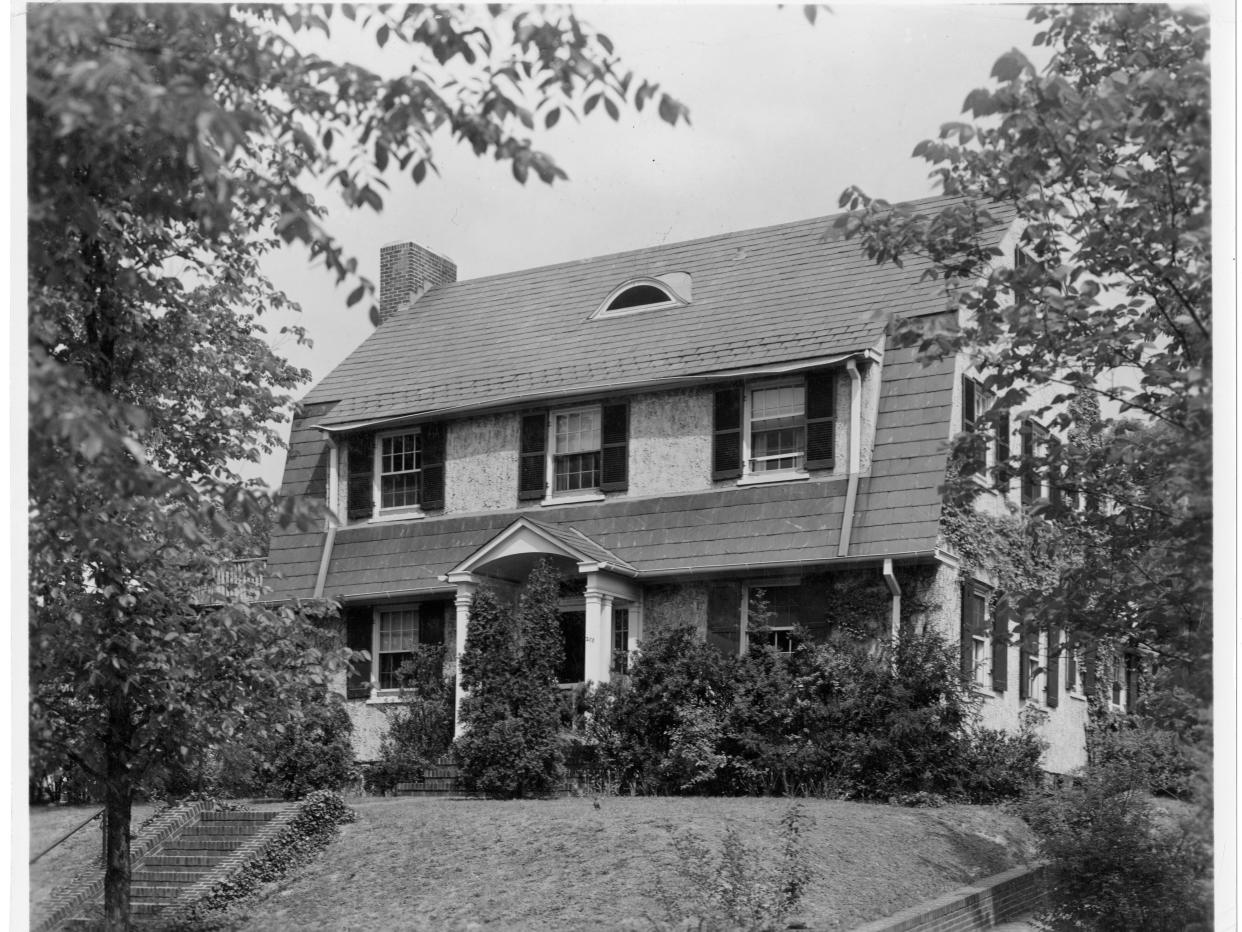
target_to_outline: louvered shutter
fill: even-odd
[[[1031,665],[1030,661],[1032,656],[1030,636],[1024,633],[1019,640],[1019,700],[1031,699],[1031,678],[1030,673]],[[1037,656],[1037,641],[1036,646],[1035,656]]]
[[[713,414],[712,480],[738,478],[742,473],[742,390],[739,385],[716,390],[714,394]]]
[[[540,499],[544,496],[546,483],[547,417],[545,412],[522,415],[520,433],[519,476],[518,500]]]
[[[814,576],[804,580],[799,589],[799,611],[798,620],[800,625],[805,628],[813,641],[822,642],[826,641],[831,632],[831,620],[829,616],[829,607],[832,603],[832,594],[833,588],[830,576]]]
[[[971,433],[976,432],[976,407],[977,403],[976,384],[974,380],[964,375],[962,383],[962,432]]]
[[[996,425],[996,434],[995,447],[997,467],[996,474],[996,482],[999,489],[1007,493],[1010,487],[1010,471],[1007,463],[1011,454],[1010,439],[1010,422],[1008,410],[1000,413]]]
[[[372,517],[373,507],[374,434],[364,434],[349,438],[347,445],[348,478],[347,483],[347,519],[352,520],[364,520]]]
[[[835,370],[809,372],[806,382],[805,413],[806,419],[806,454],[805,465],[807,469],[832,468],[835,464],[836,405],[836,390],[837,374]]]
[[[373,615],[372,607],[366,606],[348,606],[343,609],[346,646],[353,651],[365,651],[369,654],[372,649]],[[363,659],[355,657],[350,662],[347,673],[346,690],[346,698],[370,698],[372,663],[370,659]]]
[[[442,601],[422,602],[419,607],[419,629],[418,640],[420,645],[444,645],[444,637],[446,602]]]
[[[603,405],[601,415],[601,479],[600,490],[605,491],[625,491],[628,487],[628,443],[629,403],[622,403]]]
[[[1045,697],[1048,707],[1055,707],[1059,704],[1060,682],[1060,666],[1062,649],[1060,629],[1054,627],[1049,629],[1048,640],[1048,658],[1046,670],[1046,678]]]
[[[421,472],[419,505],[424,510],[442,510],[445,506],[446,425],[442,423],[432,423],[420,427],[421,449]]]
[[[998,692],[1003,692],[1007,689],[1008,677],[1009,637],[1009,616],[1010,612],[1007,600],[1003,598],[996,605],[992,619],[991,664],[992,688]]]
[[[736,583],[723,583],[710,586],[708,592],[707,615],[707,642],[723,654],[736,657],[740,652],[741,616],[741,586]]]

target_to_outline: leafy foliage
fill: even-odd
[[[563,768],[563,751],[559,737],[560,711],[556,672],[561,663],[564,650],[559,622],[559,578],[545,559],[531,571],[515,611],[504,605],[492,590],[482,589],[474,595],[465,650],[460,660],[460,683],[467,692],[459,712],[466,729],[453,746],[467,786],[500,798],[546,796],[557,787]]]
[[[365,780],[368,791],[385,792],[404,782],[416,782],[426,768],[448,752],[452,744],[454,727],[455,693],[453,678],[444,676],[445,651],[442,645],[419,645],[414,649],[412,658],[404,662],[398,672],[401,689],[401,704],[388,713],[388,728],[380,742],[380,758],[366,769]]]

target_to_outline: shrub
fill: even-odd
[[[269,747],[255,749],[260,759],[259,772],[265,794],[291,799],[300,798],[313,791],[341,789],[355,780],[357,776],[351,740],[352,723],[339,694],[315,689],[303,698],[299,715]]]
[[[1045,916],[1059,927],[1094,929],[1098,932],[1126,932],[1137,928],[1150,932],[1185,932],[1210,928],[1211,908],[1210,880],[1211,843],[1193,817],[1174,819],[1165,817],[1142,790],[1135,789],[1136,775],[1125,765],[1112,765],[1090,771],[1080,783],[1067,791],[1035,793],[1024,803],[1024,814],[1040,836],[1042,853],[1049,859],[1053,871],[1052,902]]]
[[[367,767],[364,776],[368,792],[386,792],[401,783],[419,780],[425,768],[447,753],[453,741],[455,692],[452,678],[444,675],[444,649],[442,645],[421,645],[416,647],[411,658],[403,663],[398,673],[403,705],[393,707],[389,713],[386,733],[381,739],[379,760]]]
[[[1133,775],[1134,779],[1153,793],[1183,799],[1191,796],[1197,771],[1195,750],[1181,734],[1135,717],[1127,717],[1096,728],[1090,739],[1090,757],[1094,766],[1114,770],[1122,770]]]
[[[984,804],[1019,796],[1037,785],[1041,777],[1040,760],[1046,744],[1037,734],[1029,722],[1024,722],[1017,734],[986,728],[974,728],[969,731],[963,743],[963,752],[961,786],[963,795],[973,803]]]
[[[559,737],[560,707],[556,675],[564,653],[559,617],[559,579],[546,561],[541,561],[531,572],[515,612],[508,609],[494,592],[484,589],[475,594],[471,610],[469,633],[460,664],[461,683],[467,692],[460,711],[466,730],[453,746],[466,786],[494,797],[507,798],[550,795],[558,786],[563,769],[563,751]]]

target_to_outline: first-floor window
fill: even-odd
[[[1111,669],[1110,697],[1112,706],[1124,710],[1126,702],[1126,670],[1124,657],[1120,652],[1116,652],[1112,658]]]
[[[377,472],[379,479],[380,509],[415,507],[419,504],[421,473],[421,454],[420,437],[418,433],[403,433],[381,436],[377,452],[379,461]]]
[[[963,622],[970,634],[970,673],[972,681],[979,685],[990,685],[990,642],[986,619],[987,611],[987,598],[981,591],[967,591],[964,596],[965,601]]]
[[[753,473],[797,469],[803,465],[806,447],[805,388],[801,384],[755,389],[750,394],[749,470]]]
[[[791,653],[796,645],[795,631],[799,620],[800,601],[799,597],[800,591],[797,586],[778,586],[770,588],[755,587],[750,590],[750,600],[748,608],[748,630],[759,629],[749,636],[750,643],[764,643],[783,653]],[[766,615],[760,618],[750,613],[762,604],[766,609]]]
[[[379,619],[379,643],[377,655],[379,689],[396,689],[401,687],[399,672],[403,663],[412,658],[412,653],[418,642],[418,611],[411,609],[391,611],[381,611]]]
[[[612,672],[624,674],[628,672],[630,626],[628,609],[618,609],[614,608],[612,614],[613,625],[612,630]]]
[[[598,489],[600,483],[600,453],[601,447],[600,410],[597,406],[553,414],[553,489],[557,492],[563,492]]]

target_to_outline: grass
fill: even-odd
[[[631,919],[639,930],[664,917],[653,894],[658,879],[674,891],[683,882],[676,866],[670,835],[693,829],[715,852],[726,825],[733,824],[747,843],[780,852],[779,821],[790,802],[776,799],[646,798],[608,797],[595,810],[590,799],[510,802],[405,798],[356,800],[358,818],[316,862],[264,891],[230,919],[227,928],[249,932],[435,929],[581,930],[618,928]],[[939,809],[912,809],[825,800],[805,800],[802,805],[815,824],[806,834],[810,858],[818,870],[797,918],[818,930],[847,929],[1025,861],[1032,854],[1031,834],[1017,818],[987,807],[949,806]]]
[[[52,893],[69,882],[80,872],[98,864],[102,851],[102,834],[99,820],[95,820],[80,829],[29,867],[30,897],[32,924],[40,917]],[[82,806],[32,806],[29,810],[30,848],[28,858],[34,857],[102,807],[97,804]],[[154,804],[134,804],[131,824],[134,830],[157,809]]]

